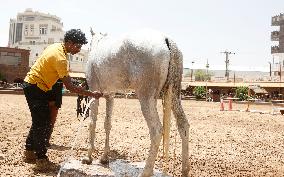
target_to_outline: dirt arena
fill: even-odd
[[[190,139],[189,143],[190,155],[190,171],[189,176],[199,177],[220,176],[247,176],[251,177],[284,176],[284,116],[279,114],[275,115],[234,111],[219,111],[220,107],[219,103],[206,103],[206,102],[183,100],[182,103],[186,114],[190,122]],[[31,122],[30,114],[23,95],[18,95],[0,94],[0,176],[56,176],[59,171],[40,173],[33,171],[33,164],[24,163],[21,158],[24,148],[24,144]],[[150,143],[148,129],[140,111],[140,106],[138,100],[134,99],[116,99],[115,101],[110,141],[111,147],[111,158],[116,159],[124,159],[132,161],[144,161],[147,156],[148,148]],[[58,117],[52,139],[52,147],[48,151],[48,155],[51,161],[58,164],[65,160],[64,156],[69,153],[79,122],[76,116],[76,97],[68,96],[63,97],[63,104]],[[171,157],[169,165],[171,175],[180,176],[181,166],[180,156],[181,148],[181,142],[173,120],[171,131],[171,142],[170,155]],[[104,131],[103,126],[105,103],[104,99],[101,99],[100,108],[100,112],[97,127],[96,145],[97,149],[93,154],[96,159],[102,154],[104,143]],[[83,122],[83,127],[75,147],[74,153],[74,157],[78,159],[82,158],[87,152],[88,126],[89,118]],[[155,167],[161,169],[162,145],[160,149]],[[251,109],[255,109],[268,111],[271,110],[271,106],[251,106]],[[233,109],[244,109],[246,105],[234,105]],[[160,116],[162,115],[161,100],[158,103]]]

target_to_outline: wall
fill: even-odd
[[[0,72],[1,74],[8,82],[13,83],[15,79],[24,79],[24,78],[29,70],[29,56],[30,52],[29,50],[13,48],[4,47],[0,47]]]

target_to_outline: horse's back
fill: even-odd
[[[107,39],[99,47],[99,51],[95,52],[92,59],[95,74],[99,77],[100,87],[103,91],[109,91],[133,89],[137,90],[142,89],[149,89],[160,90],[166,79],[170,57],[170,52],[165,40],[166,36],[154,30],[144,29],[142,30],[127,34],[117,40]]]

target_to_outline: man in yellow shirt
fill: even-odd
[[[87,40],[84,33],[77,29],[71,29],[65,34],[63,43],[56,43],[47,47],[39,57],[28,73],[24,80],[24,92],[32,117],[32,124],[28,135],[26,141],[24,156],[24,161],[30,163],[36,163],[36,168],[41,169],[51,168],[51,163],[46,155],[47,151],[47,142],[51,133],[52,124],[51,113],[49,107],[50,96],[49,92],[58,79],[61,79],[66,88],[70,91],[83,95],[98,98],[102,96],[102,94],[98,92],[91,92],[82,87],[76,86],[72,84],[69,74],[69,64],[67,58],[67,53],[74,54],[78,53],[81,49],[81,45],[87,44]]]

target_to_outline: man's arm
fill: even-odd
[[[100,98],[103,94],[98,92],[92,92],[87,90],[86,91],[84,87],[76,86],[71,82],[71,77],[69,76],[65,76],[67,77],[62,78],[62,82],[63,82],[66,88],[67,89],[72,92],[82,95],[93,97],[97,98],[96,99]]]

